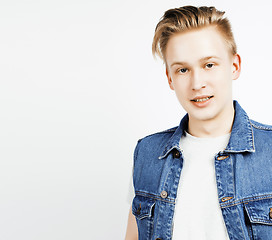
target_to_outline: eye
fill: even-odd
[[[183,69],[180,69],[177,71],[183,74],[187,72],[189,70],[186,68],[181,68]]]
[[[214,67],[214,64],[213,63],[209,63],[204,66],[209,69]]]

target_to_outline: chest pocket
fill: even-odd
[[[151,198],[136,195],[132,203],[132,212],[136,219],[138,228],[138,235],[139,239],[150,239],[152,235],[154,222],[154,216],[155,200]]]
[[[268,199],[264,199],[256,201],[249,202],[245,204],[245,209],[249,219],[250,223],[249,230],[250,228],[250,234],[254,240],[257,239],[271,239],[272,233],[272,199],[270,198]]]

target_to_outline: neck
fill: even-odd
[[[232,114],[224,114],[227,116],[218,116],[215,118],[210,119],[206,120],[200,120],[192,118],[191,119],[189,115],[189,119],[188,132],[192,135],[198,137],[207,138],[216,137],[224,135],[230,133],[232,128],[234,117],[234,109],[232,106],[231,113]]]

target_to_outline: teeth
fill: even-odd
[[[193,100],[196,102],[202,102],[207,100],[211,98],[209,97],[205,97],[207,98],[197,99]]]

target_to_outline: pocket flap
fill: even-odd
[[[152,213],[152,209],[155,204],[155,200],[150,198],[136,195],[133,200],[132,205],[132,212],[136,218],[141,219],[147,217],[151,217]]]
[[[246,203],[245,206],[247,213],[251,222],[253,223],[257,223],[269,225],[272,225],[272,199],[262,199],[264,200],[260,200]]]

